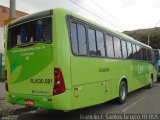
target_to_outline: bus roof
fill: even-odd
[[[81,20],[92,24],[100,28],[101,28],[110,33],[120,37],[121,38],[132,42],[140,45],[151,49],[151,47],[143,43],[138,41],[131,37],[121,32],[114,30],[110,29],[99,24],[90,20],[75,13],[65,9],[61,8],[54,8],[56,9],[43,11],[29,15],[27,15],[23,17],[19,18],[15,20],[10,23],[9,23],[8,27],[17,26],[15,25],[20,24],[24,22],[25,21],[29,21],[33,20],[37,18],[48,16],[53,14],[53,10],[54,12],[58,11],[65,12],[66,14],[67,16],[67,14],[72,16],[73,17],[81,19]]]
[[[73,12],[71,12],[71,14],[72,16],[80,19],[92,24],[96,26],[106,30],[108,32],[113,34],[117,36],[119,36],[119,37],[132,42],[140,45],[151,49],[151,47],[139,41],[138,41],[131,37],[121,32],[114,30],[108,28],[103,26],[102,25],[90,20],[79,15]]]

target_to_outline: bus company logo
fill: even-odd
[[[47,94],[45,95],[51,94],[51,91],[43,90],[32,90],[32,94]]]
[[[99,68],[99,72],[109,72],[109,68]]]

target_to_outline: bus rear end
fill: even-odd
[[[6,44],[6,74],[7,78],[6,87],[6,96],[8,101],[13,104],[19,104],[29,106],[46,108],[51,109],[70,109],[64,105],[64,107],[60,105],[64,100],[64,96],[68,95],[66,91],[67,87],[65,83],[63,74],[63,70],[61,66],[56,66],[56,62],[58,58],[56,57],[55,53],[57,53],[55,46],[58,46],[53,41],[53,35],[56,35],[53,32],[54,21],[53,18],[53,10],[43,12],[36,14],[30,15],[12,22],[8,26],[8,36]]]

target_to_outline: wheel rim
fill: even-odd
[[[153,85],[153,78],[152,77],[150,78],[151,82],[150,87],[154,86]]]
[[[126,96],[126,90],[124,85],[122,85],[121,90],[121,94],[120,92],[122,100],[124,100]]]

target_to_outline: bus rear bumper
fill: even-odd
[[[49,96],[31,95],[19,94],[15,94],[7,92],[6,93],[6,99],[9,103],[14,104],[16,104],[28,106],[35,107],[48,109],[63,110],[72,110],[71,103],[71,90],[67,90],[62,94],[54,96]],[[26,105],[25,102],[27,100],[29,100],[34,102],[34,105],[28,105],[30,104]]]

